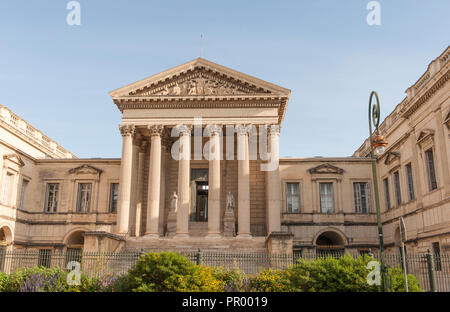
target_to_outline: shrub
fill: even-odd
[[[34,267],[32,268],[23,268],[19,269],[10,275],[7,287],[4,291],[17,292],[54,292],[65,291],[67,288],[66,278],[66,273],[62,270],[58,268],[53,268],[49,269],[44,267]]]
[[[290,287],[290,282],[286,275],[285,271],[268,269],[263,271],[256,275],[250,278],[250,289],[254,289],[255,291],[268,292],[284,292],[293,291]]]
[[[136,264],[129,272],[128,276],[121,278],[118,282],[122,291],[218,291],[222,289],[222,283],[214,275],[214,269],[194,264],[185,257],[173,252],[161,252],[159,253],[149,253],[140,256]]]
[[[4,292],[8,291],[9,287],[10,278],[8,274],[1,272],[0,273],[0,292]]]
[[[0,291],[7,292],[91,292],[102,291],[105,286],[105,280],[98,278],[91,278],[82,274],[80,277],[80,285],[69,285],[67,282],[67,272],[57,267],[51,268],[40,267],[36,266],[31,268],[20,268],[10,275],[4,273],[0,273]]]
[[[369,285],[366,280],[369,272],[366,268],[367,263],[373,259],[368,256],[360,257],[355,259],[350,255],[346,255],[338,259],[332,257],[320,258],[314,261],[299,259],[297,264],[287,269],[285,272],[286,277],[289,281],[290,290],[295,291],[304,291],[343,292],[377,291],[377,287]]]
[[[396,267],[398,268],[390,268],[388,269],[388,273],[392,278],[392,291],[397,292],[405,292],[406,290],[404,278],[404,274],[400,267]],[[408,285],[408,291],[411,292],[422,292],[422,289],[420,287],[419,281],[414,275],[410,274],[407,275]]]
[[[232,290],[230,289],[235,289],[242,281],[246,280],[246,276],[242,271],[235,269],[228,269],[221,267],[219,267],[214,269],[213,274],[216,279],[222,282],[222,287],[227,290],[224,291],[239,291],[237,290]]]

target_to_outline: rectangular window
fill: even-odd
[[[3,187],[2,202],[6,205],[10,205],[10,194],[12,193],[11,191],[13,184],[14,175],[10,173],[6,173],[5,180]]]
[[[434,242],[436,243],[432,243],[433,254],[434,258],[434,262],[435,269],[436,271],[440,271],[442,270],[442,266],[440,252],[440,247],[439,242]]]
[[[51,262],[51,250],[47,249],[40,249],[39,251],[38,266],[42,266],[48,268],[50,268]]]
[[[25,180],[22,180],[21,194],[20,197],[19,209],[23,210],[24,200],[26,191],[29,181]]]
[[[57,212],[58,204],[58,203],[59,183],[48,183],[47,186],[46,193],[45,208],[45,212],[54,213],[52,212]]]
[[[92,185],[91,183],[79,183],[78,188],[77,211],[79,213],[88,213],[90,210],[91,195]]]
[[[415,199],[414,186],[412,170],[411,164],[410,163],[406,165],[406,172],[408,189],[409,199],[411,201]]]
[[[355,211],[357,213],[369,213],[370,209],[370,194],[369,183],[365,182],[356,182],[353,184],[354,186]]]
[[[319,184],[320,192],[320,204],[321,212],[324,213],[334,213],[334,204],[333,187],[333,183],[321,183]]]
[[[433,153],[432,149],[430,149],[425,152],[426,158],[428,175],[429,185],[429,190],[431,191],[437,188],[437,186],[435,170],[434,160]]]
[[[296,213],[300,212],[300,200],[299,187],[299,183],[286,183],[286,212],[289,213]]]
[[[383,181],[384,186],[385,196],[386,209],[387,211],[391,209],[390,198],[389,185],[388,178],[385,178]]]
[[[113,213],[117,212],[118,194],[118,188],[119,184],[117,183],[111,183],[110,186],[110,199],[109,210],[112,214]]]
[[[397,171],[393,173],[394,179],[394,184],[395,190],[396,202],[397,206],[400,206],[402,202],[401,193],[400,180],[399,176],[399,172]]]

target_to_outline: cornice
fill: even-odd
[[[448,71],[436,82],[421,96],[416,100],[410,102],[401,109],[402,117],[408,118],[410,116],[423,104],[430,99],[433,95],[435,93],[440,89],[449,81],[450,77],[450,70],[446,70]]]
[[[61,158],[61,155],[56,154],[51,148],[44,145],[40,143],[38,139],[30,137],[31,136],[26,135],[20,130],[19,129],[14,127],[2,119],[0,119],[0,126],[3,126],[4,129],[10,132],[18,137],[19,139],[24,141],[41,152],[52,157],[57,158]],[[72,156],[73,157],[75,158],[76,156],[69,152]]]
[[[288,99],[287,97],[271,96],[199,96],[177,97],[161,97],[122,97],[114,99],[114,102],[122,113],[124,110],[131,109],[205,109],[224,108],[228,109],[233,108],[278,108],[278,122],[280,125],[284,117]]]

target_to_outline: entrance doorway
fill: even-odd
[[[197,188],[196,195],[196,213],[197,213],[195,222],[196,221],[202,222],[206,222],[208,218],[208,182],[203,182],[198,181],[197,183],[196,181],[196,190]]]
[[[208,169],[192,169],[191,174],[191,200],[190,221],[197,222],[207,222],[208,220]]]

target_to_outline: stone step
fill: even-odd
[[[189,222],[189,235],[197,237],[198,236],[206,236],[208,232],[208,222],[191,222],[193,221]]]

